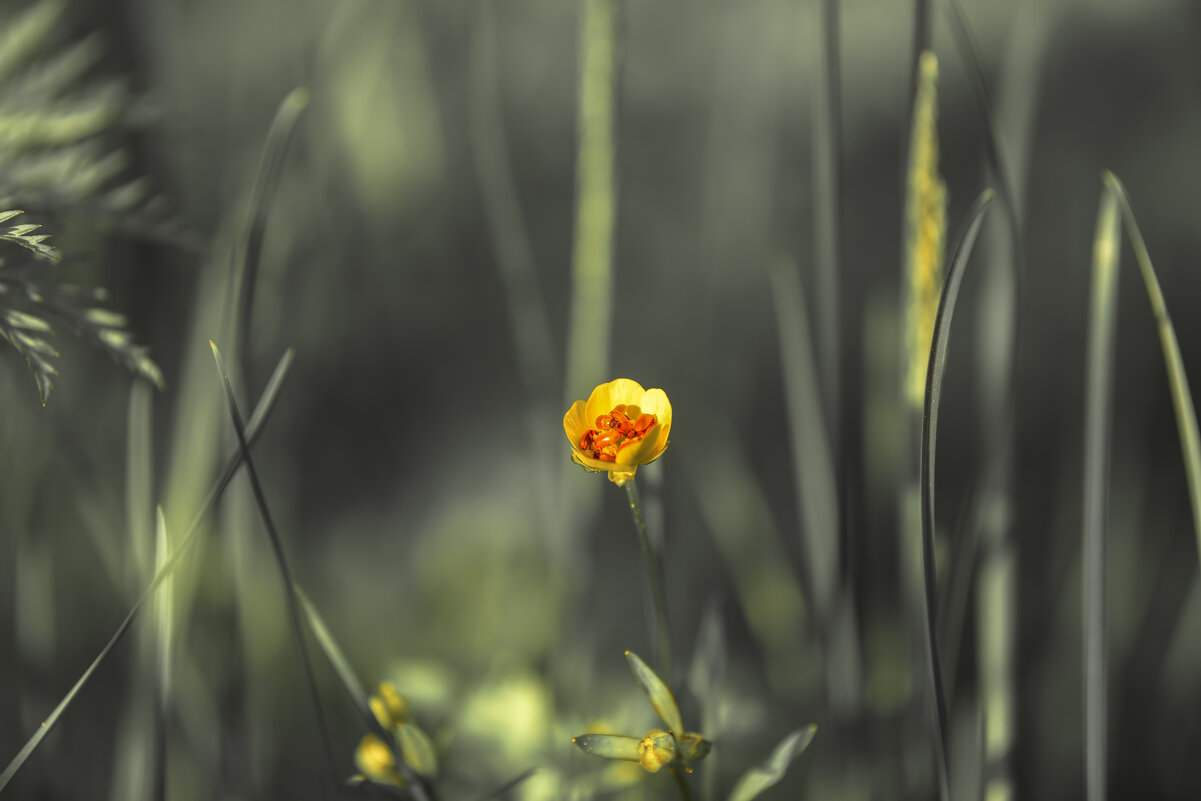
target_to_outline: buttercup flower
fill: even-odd
[[[661,389],[644,390],[640,384],[630,379],[619,378],[596,387],[587,401],[577,400],[564,416],[564,431],[571,444],[573,461],[591,472],[607,472],[610,481],[621,487],[633,477],[639,465],[650,463],[659,457],[667,447],[672,418],[670,401]]]

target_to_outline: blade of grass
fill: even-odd
[[[781,780],[792,762],[796,758],[806,749],[813,739],[817,729],[816,725],[811,725],[805,728],[796,730],[783,739],[764,762],[752,768],[742,776],[729,795],[728,801],[750,801]]]
[[[1183,455],[1199,559],[1201,559],[1201,435],[1178,341],[1162,292],[1125,188],[1119,179],[1111,172],[1105,171],[1102,176],[1105,186],[1115,197],[1122,215],[1127,236],[1132,246],[1149,298],[1161,341]]]
[[[947,741],[947,716],[937,644],[936,575],[934,551],[934,494],[936,439],[941,389],[952,316],[965,269],[985,214],[995,196],[991,189],[986,189],[977,199],[970,210],[960,231],[934,319],[923,407],[920,458],[922,571],[926,617],[924,631],[930,696],[934,709],[936,758],[939,767],[942,798],[948,794],[946,753]]]
[[[251,195],[249,219],[240,241],[233,251],[235,262],[229,287],[231,292],[237,292],[237,301],[227,305],[226,309],[237,310],[237,328],[234,341],[240,342],[240,368],[247,387],[253,387],[250,360],[249,336],[254,294],[265,235],[267,216],[279,182],[286,153],[296,131],[299,119],[309,102],[309,91],[302,86],[292,90],[280,104],[267,135]]]
[[[295,584],[294,589],[315,638],[338,676],[356,708],[365,721],[376,720],[368,703],[369,695],[359,680],[352,667],[308,596],[299,586]]]
[[[973,99],[984,122],[985,154],[997,187],[997,194],[1010,226],[1014,258],[1014,263],[1018,268],[1015,272],[1020,275],[1020,267],[1023,263],[1021,227],[1017,204],[1009,169],[1000,145],[999,127],[993,109],[993,105],[984,75],[980,48],[966,13],[959,0],[947,0],[951,18],[953,38],[971,80]]]
[[[164,710],[171,695],[172,681],[171,677],[173,648],[172,639],[172,624],[174,611],[173,584],[172,579],[166,579],[157,600],[158,659],[159,697]],[[169,540],[165,516],[161,507],[156,507],[155,566],[156,572],[161,571],[169,559]]]
[[[339,678],[343,686],[363,721],[366,728],[378,737],[392,749],[399,770],[418,801],[429,801],[423,782],[400,757],[396,739],[391,732],[383,728],[370,708],[369,696],[346,657],[314,605],[300,586],[293,584],[293,590],[303,609],[313,634]]]
[[[1113,390],[1112,379],[1114,336],[1116,320],[1116,290],[1120,250],[1118,206],[1114,192],[1102,192],[1094,241],[1086,382],[1084,431],[1083,554],[1083,665],[1086,798],[1090,801],[1104,801],[1106,796],[1107,702],[1106,616],[1105,603],[1106,488],[1108,480],[1109,436]]]
[[[230,380],[218,348],[214,342],[210,341],[215,363],[224,388],[230,417],[237,437],[238,443],[259,511],[283,580],[289,616],[311,698],[319,734],[323,746],[332,783],[336,790],[340,783],[318,690],[315,674],[304,635],[304,631],[293,588],[294,584],[290,567],[271,515],[250,453],[245,430]]]
[[[231,420],[237,437],[242,458],[246,466],[256,503],[273,548],[284,584],[289,615],[312,699],[314,712],[326,755],[332,782],[336,790],[340,785],[311,659],[309,655],[298,605],[298,586],[294,580],[271,515],[249,451],[248,439],[224,363],[216,344],[210,341],[214,358],[225,392]],[[361,686],[355,681],[362,705],[378,736],[383,731],[385,741],[397,757],[397,766],[419,801],[426,801],[425,786],[399,754],[392,733],[384,731],[371,711]],[[353,675],[343,656],[335,665],[344,681],[346,675]],[[334,641],[322,623],[323,646]],[[306,601],[306,605],[311,609],[313,605]],[[341,655],[335,644],[334,650]]]
[[[192,520],[180,544],[156,574],[98,655],[11,761],[0,775],[0,792],[4,789],[42,741],[53,729],[76,696],[124,636],[146,602],[178,566],[195,541],[200,524],[213,508],[242,463],[242,450],[231,454]],[[280,389],[293,360],[293,353],[289,349],[279,362],[246,428],[246,438],[248,446],[256,440],[274,407]]]
[[[779,259],[772,262],[768,271],[776,313],[781,362],[787,396],[791,451],[794,467],[796,500],[801,529],[806,585],[818,624],[824,631],[828,625],[838,576],[838,535],[839,515],[834,467],[818,389],[821,383],[814,357],[805,297],[799,275],[794,265]]]
[[[173,581],[168,578],[164,583],[156,600],[156,614],[155,637],[157,641],[156,678],[157,690],[153,707],[154,721],[154,744],[152,781],[153,799],[166,799],[167,770],[166,713],[172,689],[172,632],[174,607],[173,600]],[[156,510],[155,543],[155,572],[161,571],[169,559],[169,542],[165,516],[160,505]]]

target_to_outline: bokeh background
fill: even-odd
[[[115,78],[128,90],[124,111],[104,137],[163,200],[154,218],[18,198],[63,250],[62,278],[102,286],[164,372],[159,392],[60,330],[60,374],[45,409],[18,354],[0,357],[0,758],[14,755],[105,643],[146,582],[156,503],[177,543],[234,441],[207,340],[223,347],[246,415],[286,348],[296,359],[255,453],[268,502],[296,574],[365,684],[394,681],[443,752],[443,798],[473,798],[536,766],[511,798],[673,797],[667,776],[615,771],[570,744],[592,725],[639,736],[658,723],[626,667],[623,650],[654,653],[644,575],[623,492],[571,465],[559,420],[571,401],[617,375],[666,390],[675,408],[671,448],[638,476],[652,529],[663,538],[677,693],[687,722],[717,744],[690,780],[698,797],[719,799],[790,730],[817,722],[817,739],[764,798],[915,799],[936,796],[926,701],[903,591],[897,496],[910,448],[899,403],[904,189],[914,27],[911,3],[841,2],[841,247],[836,311],[839,427],[830,439],[843,494],[836,558],[845,591],[837,645],[812,614],[786,377],[797,343],[782,343],[782,306],[811,328],[824,311],[814,286],[822,158],[820,4],[773,0],[619,3],[613,291],[608,372],[565,387],[572,281],[582,4],[544,0],[114,1],[65,4],[28,66],[95,33],[102,48],[77,89]],[[1193,313],[1201,261],[1201,6],[1187,0],[965,1],[1020,209],[1024,262],[1015,297],[1014,449],[1001,596],[986,596],[978,570],[964,599],[951,718],[952,791],[966,798],[1002,775],[1016,798],[1084,799],[1080,560],[1085,338],[1092,242],[1103,168],[1124,179],[1164,287],[1190,375],[1201,375],[1201,327]],[[164,743],[169,799],[322,797],[327,773],[284,603],[283,585],[245,479],[237,477],[172,584],[172,682],[163,722],[147,718],[144,663],[152,625],[144,615],[5,792],[13,798],[145,798],[155,739]],[[1120,287],[1109,499],[1109,787],[1114,798],[1183,799],[1201,795],[1201,585],[1176,426],[1152,316],[1128,250]],[[974,522],[973,497],[995,446],[982,367],[1005,330],[985,265],[1007,237],[991,219],[965,280],[948,359],[938,451],[939,570],[950,564]],[[943,3],[933,4],[933,46],[940,59],[939,133],[951,231],[986,185],[986,124]],[[279,105],[298,86],[308,90],[267,208],[249,329],[231,335],[229,273],[245,240],[261,156]],[[362,726],[317,649],[313,649],[338,770],[349,777]],[[496,214],[533,275],[516,296],[506,289]],[[130,492],[131,430],[151,434],[149,498]],[[542,369],[523,372],[519,326],[534,318]],[[982,691],[995,646],[1003,651],[1002,711]],[[782,300],[772,274],[798,276],[805,295]],[[512,180],[498,205],[489,198],[498,168]],[[0,12],[16,20],[31,4],[7,1]],[[1008,721],[995,743],[987,715]]]

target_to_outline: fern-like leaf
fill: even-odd
[[[22,246],[42,257],[54,262],[58,262],[60,257],[56,249],[45,242],[49,235],[33,233],[42,227],[37,224],[22,223],[8,227],[0,232],[0,239],[6,240]],[[0,212],[0,223],[5,223],[19,215],[24,213],[23,209]]]

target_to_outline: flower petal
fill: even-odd
[[[597,386],[590,396],[585,408],[587,420],[591,423],[597,416],[609,413],[618,404],[640,404],[645,392],[642,386],[634,380],[623,378],[619,378]]]
[[[591,422],[585,415],[586,402],[578,399],[565,414],[563,422],[565,433],[574,448],[578,448],[579,441],[585,431],[591,428]]]

